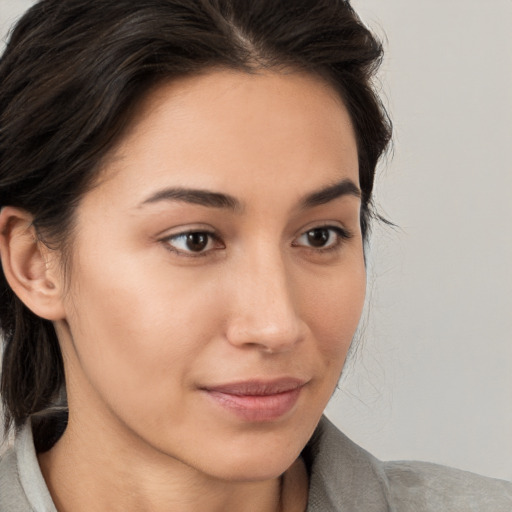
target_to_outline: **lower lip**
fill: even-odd
[[[235,395],[212,390],[205,390],[208,396],[216,403],[225,409],[230,411],[243,420],[251,422],[268,422],[278,420],[292,410],[298,399],[302,389],[301,387],[288,391],[270,395]]]

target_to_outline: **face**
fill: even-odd
[[[251,75],[227,71],[217,71],[159,86],[146,100],[133,124],[106,165],[96,188],[86,194],[78,208],[68,292],[63,299],[66,319],[56,323],[65,361],[71,424],[86,431],[101,425],[104,432],[202,473],[228,479],[262,479],[279,475],[293,462],[310,437],[336,385],[362,309],[365,286],[362,239],[359,220],[360,206],[357,149],[349,115],[334,91],[318,79],[297,73]]]

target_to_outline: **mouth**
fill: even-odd
[[[307,381],[294,378],[281,378],[273,380],[255,380],[208,386],[201,389],[213,403],[229,413],[243,420],[251,422],[266,422],[278,420],[283,417],[294,408]]]

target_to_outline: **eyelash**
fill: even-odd
[[[217,243],[221,246],[218,248],[225,248],[218,236],[214,232],[206,230],[201,230],[196,230],[186,231],[169,236],[162,239],[167,249],[172,252],[181,256],[194,258],[207,256],[212,251],[217,249],[212,249],[197,251],[178,249],[171,244],[172,241],[180,238],[185,239],[186,244],[186,237],[197,235],[205,235],[209,238],[207,243]]]
[[[207,256],[213,251],[225,248],[221,240],[215,232],[207,230],[199,230],[194,230],[186,231],[166,237],[161,240],[165,245],[168,250],[180,256],[194,258]],[[352,234],[348,231],[340,226],[326,225],[319,225],[302,232],[298,239],[302,237],[307,236],[315,231],[325,230],[330,232],[329,238],[333,232],[337,239],[330,245],[326,247],[316,247],[298,244],[296,241],[292,242],[292,247],[300,247],[318,253],[325,253],[335,251],[339,249],[343,242],[351,238]],[[187,237],[194,236],[203,235],[208,238],[206,247],[212,243],[217,243],[220,247],[196,251],[179,249],[173,246],[171,242],[182,238],[185,244],[187,243]]]
[[[311,233],[315,231],[325,230],[335,234],[336,238],[337,237],[333,244],[326,247],[322,247],[302,246],[307,249],[311,250],[317,253],[323,253],[332,252],[338,250],[345,240],[351,239],[352,235],[348,230],[339,226],[327,225],[318,225],[320,226],[315,226],[303,232],[298,238],[304,237]],[[292,242],[292,246],[297,247],[301,245]]]

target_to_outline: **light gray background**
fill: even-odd
[[[395,156],[382,165],[375,196],[382,212],[401,229],[376,228],[370,255],[370,305],[362,341],[328,410],[329,416],[356,441],[383,459],[407,458],[429,460],[501,478],[512,479],[512,4],[511,0],[353,0],[353,5],[366,23],[384,39],[387,52],[381,75],[381,87],[395,124]],[[25,0],[0,0],[0,30],[3,35],[15,18],[33,2]]]

